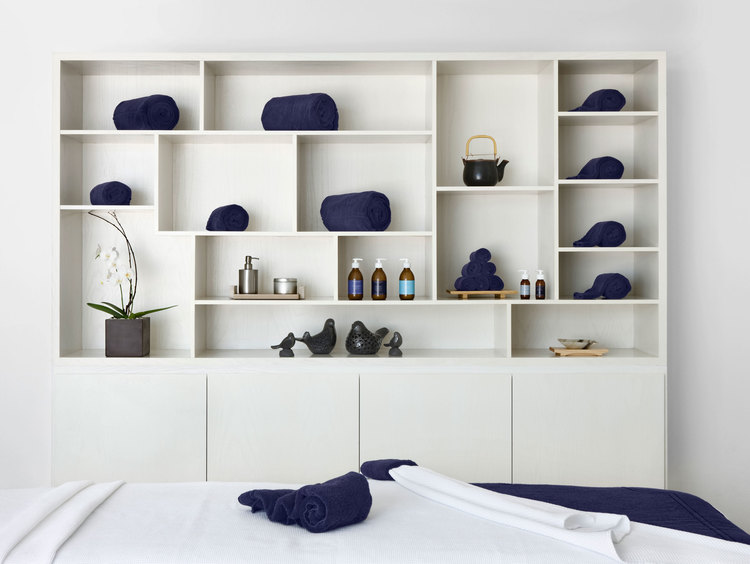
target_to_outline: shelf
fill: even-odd
[[[632,125],[651,120],[655,120],[658,116],[658,112],[653,111],[647,112],[636,112],[620,111],[618,112],[558,112],[559,123],[562,125],[577,125],[590,126],[613,125]]]
[[[559,247],[558,251],[562,253],[643,253],[654,253],[660,250],[656,247],[638,247],[620,246],[618,247]]]
[[[154,212],[154,205],[119,205],[115,206],[97,205],[60,205],[60,211],[64,212],[68,211],[75,212],[101,211],[105,212],[109,211],[124,212]]]
[[[658,184],[659,179],[646,179],[624,178],[622,179],[558,179],[559,187],[568,186],[574,187],[579,186],[594,186],[604,188],[631,188]]]
[[[498,185],[494,187],[460,186],[438,186],[436,190],[438,194],[462,194],[485,195],[516,194],[535,194],[554,191],[554,186],[514,186]]]

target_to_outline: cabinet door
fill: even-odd
[[[261,481],[307,483],[326,480],[358,468],[358,380],[356,374],[210,374],[208,390],[208,479],[223,481]]]
[[[511,392],[509,375],[487,374],[369,374],[361,375],[360,461],[383,458],[410,458],[421,465],[462,480],[503,482],[511,480]]]
[[[663,374],[527,374],[513,375],[513,480],[518,483],[545,483],[593,486],[641,486],[662,488],[665,484],[665,399]]]
[[[88,479],[102,481],[121,479],[131,482],[205,481],[205,449],[206,393],[205,374],[97,374],[59,375],[55,377],[53,404],[53,482],[58,483],[70,480]]]

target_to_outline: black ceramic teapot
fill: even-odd
[[[496,141],[491,136],[485,135],[476,135],[469,138],[466,144],[466,157],[461,159],[464,165],[463,176],[464,183],[468,186],[493,186],[502,180],[504,174],[504,170],[509,161],[505,160],[498,162]],[[471,141],[478,138],[486,138],[491,140],[493,144],[493,159],[469,159],[469,146]]]

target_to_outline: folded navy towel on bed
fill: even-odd
[[[622,177],[624,170],[624,166],[620,160],[610,156],[604,156],[589,160],[580,171],[577,175],[568,177],[568,179],[618,179]]]
[[[406,465],[411,466],[418,466],[414,461],[407,459],[378,459],[364,462],[361,466],[361,473],[368,478],[375,480],[386,481],[394,481],[389,472],[391,469]]]
[[[385,231],[391,222],[391,212],[389,199],[382,193],[375,191],[358,192],[327,196],[322,202],[320,210],[322,220],[326,228],[330,231]]]
[[[252,512],[264,511],[271,521],[287,525],[298,524],[310,532],[318,533],[361,522],[368,516],[372,503],[372,499],[366,477],[356,472],[348,473],[322,483],[307,485],[297,490],[287,489],[257,489],[242,493],[238,498],[239,503],[251,507]]]
[[[584,237],[574,242],[572,246],[579,247],[591,247],[595,246],[604,247],[616,247],[622,244],[626,238],[626,234],[624,226],[620,223],[616,221],[605,221],[598,222],[588,230]]]
[[[605,299],[623,299],[631,290],[631,285],[628,279],[620,273],[605,273],[597,276],[594,281],[593,286],[584,292],[575,292],[573,296],[576,299],[595,299],[601,297]]]
[[[627,515],[631,521],[679,530],[740,543],[750,544],[750,535],[732,523],[708,502],[696,496],[679,491],[636,487],[594,487],[526,484],[480,483],[474,485],[500,493],[555,504],[581,511]]]
[[[244,231],[247,227],[249,223],[249,216],[246,210],[237,204],[230,204],[215,209],[210,215],[205,228],[209,231]]]
[[[303,94],[271,98],[265,105],[262,112],[261,121],[265,130],[337,130],[339,116],[335,102],[329,95],[322,93]]]
[[[116,129],[121,130],[171,130],[178,124],[180,114],[179,109],[173,98],[167,95],[156,94],[148,96],[120,102],[115,108],[113,118]]]
[[[571,112],[582,111],[619,111],[626,104],[626,98],[622,93],[615,89],[601,89],[590,94],[585,100],[582,105],[569,111]]]
[[[109,181],[95,186],[90,192],[90,203],[93,205],[129,205],[131,200],[132,194],[131,188],[122,182],[116,181]]]

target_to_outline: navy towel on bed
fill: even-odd
[[[240,503],[251,507],[252,512],[264,511],[271,521],[287,525],[298,524],[310,532],[318,533],[361,522],[368,516],[372,503],[372,499],[366,477],[358,473],[350,472],[322,483],[304,486],[298,490],[284,489],[273,490],[265,489],[251,490],[240,495],[238,499]]]
[[[96,185],[90,192],[90,203],[93,205],[129,205],[131,200],[132,194],[131,188],[122,182],[116,181],[111,181]]]
[[[584,292],[575,292],[573,296],[576,299],[595,299],[601,297],[605,299],[623,299],[631,290],[631,285],[628,279],[620,273],[605,273],[597,276],[594,281],[593,286]]]
[[[596,157],[587,162],[577,175],[568,177],[568,179],[618,179],[622,177],[624,170],[624,166],[620,160],[610,156]]]
[[[271,98],[265,105],[262,112],[261,121],[265,130],[337,130],[339,116],[335,102],[329,95],[322,93],[303,94]]]
[[[391,212],[389,199],[382,193],[375,191],[358,192],[327,196],[322,202],[320,210],[322,220],[326,228],[330,231],[385,231],[391,222]]]
[[[120,102],[115,109],[113,117],[115,127],[119,130],[171,130],[177,125],[180,115],[179,108],[172,97],[165,95],[156,94],[148,96]]]
[[[584,111],[620,111],[626,102],[625,96],[616,89],[603,89],[594,92],[589,95],[581,106],[570,110],[571,112]]]
[[[406,465],[409,466],[418,466],[414,461],[407,459],[378,459],[364,462],[361,466],[361,473],[368,478],[375,480],[386,481],[394,481],[389,472],[393,468]]]
[[[493,484],[481,483],[476,485],[496,492],[559,505],[581,511],[610,513],[627,515],[631,521],[679,530],[745,544],[750,544],[750,536],[728,520],[708,502],[691,494],[670,490],[630,487],[592,487],[526,484]]]
[[[246,210],[237,204],[229,204],[215,209],[210,215],[205,228],[209,231],[244,231],[247,227],[249,223],[249,216]]]
[[[598,222],[588,230],[584,237],[572,243],[574,247],[592,247],[596,246],[603,247],[616,247],[622,244],[626,238],[626,234],[624,226],[620,223],[616,221],[605,221]]]

